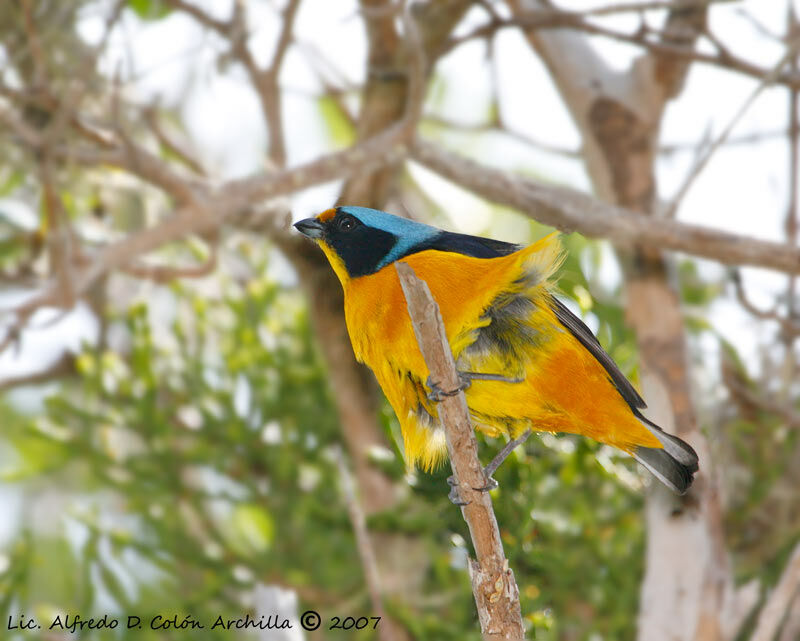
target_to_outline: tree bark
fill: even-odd
[[[468,525],[477,560],[470,560],[470,577],[484,641],[519,640],[524,639],[524,630],[521,616],[518,587],[505,555],[489,492],[478,489],[486,487],[487,481],[478,456],[478,448],[464,393],[446,396],[439,404],[439,419],[445,434],[449,456],[454,475],[454,484],[463,503],[462,514]],[[459,388],[460,382],[439,309],[426,283],[418,278],[408,264],[401,262],[395,264],[419,347],[431,376],[443,389],[454,390]]]
[[[626,317],[636,332],[642,365],[644,396],[650,405],[648,417],[692,444],[700,456],[700,471],[691,491],[679,500],[654,485],[648,493],[646,573],[642,586],[638,638],[649,641],[683,639],[722,640],[725,605],[735,601],[729,563],[722,533],[722,510],[708,445],[697,427],[690,391],[686,344],[679,299],[671,284],[669,263],[659,250],[640,248],[621,252],[626,286]],[[586,166],[598,197],[646,215],[653,215],[656,193],[654,165],[661,119],[668,100],[680,93],[688,66],[687,60],[649,53],[637,58],[628,72],[618,73],[610,70],[580,34],[566,30],[527,33],[530,42],[546,64],[582,136]],[[695,8],[676,10],[670,13],[665,31],[682,44],[692,44],[704,26],[707,7],[700,4]],[[516,15],[550,6],[544,0],[512,0]]]

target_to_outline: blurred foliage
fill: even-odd
[[[307,306],[287,269],[274,266],[272,250],[237,235],[226,241],[221,271],[201,280],[147,288],[120,311],[107,310],[106,344],[84,350],[76,359],[77,377],[60,385],[45,401],[42,410],[26,417],[10,405],[0,406],[6,444],[0,463],[0,478],[22,498],[16,520],[23,525],[0,551],[0,617],[16,619],[22,613],[47,623],[63,613],[117,617],[190,616],[209,624],[218,614],[230,619],[255,614],[252,591],[261,584],[291,587],[300,597],[300,612],[312,607],[326,617],[372,615],[348,513],[339,490],[337,460],[343,447],[323,364],[314,346]],[[496,474],[495,509],[509,561],[520,587],[523,614],[539,640],[630,639],[634,633],[644,547],[642,482],[631,460],[612,449],[580,437],[541,435],[513,455]],[[468,531],[459,511],[446,500],[446,467],[430,475],[406,470],[402,461],[398,424],[389,406],[380,413],[393,452],[376,453],[375,462],[408,491],[399,505],[368,520],[373,535],[400,534],[423,542],[429,565],[422,586],[387,596],[387,609],[420,639],[480,639],[466,567],[471,552]],[[792,451],[775,452],[783,423],[761,409],[727,423],[733,456],[756,467],[727,517],[733,549],[750,553],[739,564],[742,579],[758,574],[773,583],[781,569],[793,529],[774,531],[754,554],[760,515],[792,459]],[[560,292],[581,312],[626,374],[637,380],[635,340],[624,322],[619,290],[598,274],[611,255],[603,244],[572,235],[561,237],[567,252],[559,283]],[[713,303],[722,288],[687,262],[676,271],[688,315]],[[164,638],[164,630],[94,630],[82,638]],[[730,373],[755,390],[733,346],[725,345]],[[330,639],[375,639],[372,630],[329,632]],[[531,241],[550,230],[524,221],[524,240]],[[488,459],[503,443],[480,437],[483,456]],[[753,443],[754,431],[771,429],[772,438]],[[231,632],[205,629],[204,635],[223,638]],[[32,638],[30,632],[11,631],[10,639]]]
[[[242,242],[230,253],[238,266],[198,282],[156,287],[108,320],[109,345],[87,349],[77,357],[78,377],[50,394],[40,415],[24,418],[4,406],[4,434],[14,453],[2,459],[1,478],[35,502],[51,506],[21,519],[26,525],[3,551],[9,561],[0,581],[3,620],[23,612],[49,622],[58,612],[150,618],[157,614],[243,616],[252,606],[248,595],[258,583],[285,585],[298,591],[303,605],[329,615],[371,615],[370,607],[346,509],[339,492],[336,458],[341,438],[321,361],[314,347],[305,301],[295,287],[278,284],[262,251]],[[540,639],[631,638],[642,567],[641,487],[631,465],[617,453],[584,439],[545,436],[515,455],[499,470],[495,504],[507,552],[521,589],[523,612]],[[466,565],[469,536],[459,510],[446,500],[446,467],[432,475],[411,474],[411,491],[397,508],[370,518],[372,533],[397,532],[426,541],[430,563],[422,592],[392,595],[386,607],[422,639],[479,639]],[[618,307],[597,300],[591,306],[611,350],[623,365],[634,357]],[[577,260],[593,251],[593,244],[573,236],[561,286],[572,295],[588,286]],[[397,450],[376,462],[405,486],[402,458]],[[382,412],[387,436],[399,435],[396,420],[387,405]],[[100,630],[85,638],[117,638],[125,632]],[[375,638],[364,630],[325,638]],[[163,631],[136,630],[136,638],[162,638]],[[503,443],[482,439],[486,458]]]
[[[170,13],[171,9],[168,3],[163,0],[127,0],[127,6],[134,11],[137,16],[145,20],[155,20],[163,18]]]
[[[18,498],[7,511],[20,526],[0,549],[0,621],[25,615],[46,622],[65,612],[91,616],[191,616],[208,624],[210,615],[236,619],[254,611],[253,593],[258,585],[280,585],[297,591],[301,611],[315,608],[326,618],[373,615],[340,486],[337,463],[343,444],[323,365],[315,347],[307,306],[287,268],[262,244],[236,234],[225,241],[219,272],[200,280],[144,288],[120,310],[106,309],[105,342],[76,357],[77,376],[49,393],[40,411],[24,414],[10,404],[0,406],[5,444],[0,461],[1,487]],[[496,474],[495,508],[509,562],[519,583],[523,614],[539,640],[633,639],[644,552],[643,487],[631,459],[610,448],[580,437],[541,435],[516,452]],[[459,511],[446,500],[446,467],[430,475],[404,469],[397,420],[385,404],[380,417],[393,451],[376,453],[375,462],[406,491],[399,505],[368,520],[372,535],[399,534],[422,543],[428,568],[422,584],[388,595],[386,609],[420,639],[467,640],[480,638],[466,567],[471,552],[468,531]],[[796,508],[786,501],[786,482],[792,480],[797,438],[773,412],[735,400],[709,423],[711,438],[725,430],[721,459],[733,467],[737,492],[731,499],[726,523],[741,580],[758,576],[774,584],[797,531]],[[613,258],[605,244],[571,235],[562,237],[567,254],[558,285],[563,295],[584,317],[628,377],[637,381],[635,340],[624,321],[619,285],[601,271]],[[718,298],[723,286],[686,261],[675,270],[688,318],[699,317]],[[723,343],[723,378],[730,389],[759,390],[733,346]],[[526,243],[550,230],[499,210],[490,224],[512,226]],[[164,638],[164,630],[94,630],[81,638]],[[325,639],[372,639],[374,631],[331,631]],[[503,443],[480,436],[481,450],[487,460]],[[690,325],[694,342],[714,334],[707,324]],[[109,284],[118,293],[128,289],[123,278]],[[31,632],[10,631],[10,639],[32,638]],[[210,638],[229,636],[231,632],[205,630]]]
[[[3,551],[9,562],[1,581],[3,621],[22,612],[49,621],[59,612],[142,616],[211,613],[235,617],[248,610],[246,596],[256,583],[276,583],[297,589],[304,604],[328,615],[369,615],[370,610],[350,524],[339,491],[335,460],[341,439],[323,368],[313,345],[306,307],[297,289],[276,283],[264,258],[244,244],[235,252],[247,274],[237,279],[222,273],[198,282],[161,287],[111,317],[108,331],[116,347],[87,348],[77,359],[78,377],[48,397],[42,414],[27,419],[4,406],[4,436],[12,448],[0,467],[3,480],[38,501],[58,506],[22,519],[26,526]],[[608,471],[620,466],[615,454],[583,439],[545,437],[511,459],[498,473],[497,514],[509,559],[519,581],[527,620],[540,630],[538,638],[584,638],[590,630],[610,639],[631,636],[643,546],[639,490],[621,485]],[[478,639],[473,603],[465,567],[468,533],[459,511],[446,500],[445,468],[433,475],[415,474],[410,494],[398,508],[370,519],[372,532],[399,532],[426,540],[431,563],[422,594],[394,595],[387,607],[422,638]],[[565,287],[587,286],[576,261],[577,251],[567,261]],[[404,466],[397,452],[379,463],[403,483]],[[387,434],[397,434],[396,421],[387,406],[383,412]],[[88,638],[117,638],[120,632],[98,631]],[[136,638],[159,638],[163,632],[141,630]],[[600,318],[613,318],[601,304],[593,310]],[[374,638],[365,632],[329,638]],[[483,443],[486,455],[501,442]],[[606,335],[624,336],[607,326]]]

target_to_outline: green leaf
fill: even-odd
[[[128,0],[128,5],[140,18],[147,20],[155,20],[160,19],[167,15],[171,11],[168,5],[160,0]]]
[[[329,96],[323,96],[318,101],[319,112],[326,127],[331,140],[335,145],[344,147],[355,143],[355,130],[352,123],[338,102]]]
[[[261,506],[254,504],[241,504],[234,509],[232,520],[233,531],[236,542],[246,552],[262,553],[268,549],[274,539],[274,523],[268,512]]]
[[[22,170],[13,170],[0,184],[0,196],[4,197],[12,193],[18,187],[22,184],[26,175]]]

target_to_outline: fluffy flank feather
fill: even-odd
[[[554,232],[542,238],[520,252],[523,256],[525,270],[535,274],[538,282],[545,282],[551,279],[560,267],[565,259],[566,255],[561,244],[558,232]]]
[[[417,466],[426,472],[430,472],[438,468],[447,458],[447,445],[444,431],[438,424],[431,427],[421,425],[410,417],[405,423],[403,435],[406,463],[412,467]]]

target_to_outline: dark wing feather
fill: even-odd
[[[441,232],[428,240],[413,247],[409,254],[431,249],[436,250],[457,253],[477,258],[494,258],[510,254],[521,249],[520,245],[497,240],[464,234],[449,232]]]
[[[621,395],[633,410],[645,408],[646,404],[632,385],[622,373],[612,359],[604,350],[589,328],[561,302],[553,296],[552,301],[552,307],[558,319],[596,359],[606,370],[612,382]]]

